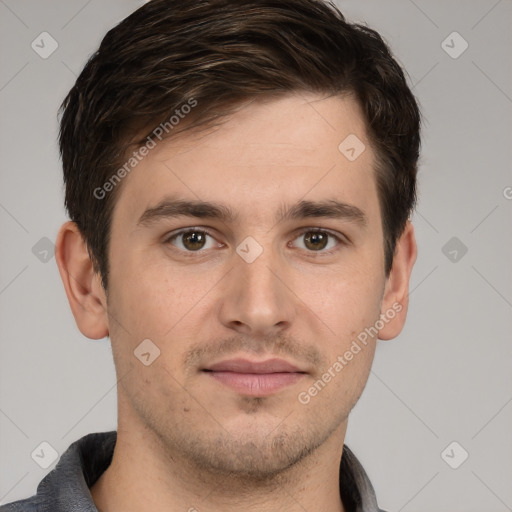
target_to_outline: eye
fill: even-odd
[[[209,234],[203,230],[192,228],[194,229],[188,228],[190,229],[180,231],[171,235],[171,236],[165,241],[184,251],[191,252],[196,252],[205,249],[209,249],[222,246],[223,245],[218,242]]]
[[[302,249],[305,249],[309,251],[320,252],[329,252],[342,242],[341,238],[327,231],[318,229],[308,229],[307,231],[303,231],[292,243],[292,244]],[[296,245],[295,244],[296,240],[300,242]]]

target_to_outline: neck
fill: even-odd
[[[91,489],[91,494],[99,512],[133,512],[143,510],[155,512],[198,512],[205,509],[211,512],[227,512],[243,510],[249,512],[321,510],[327,512],[345,512],[339,490],[339,469],[347,423],[343,423],[323,444],[295,465],[269,478],[254,479],[249,476],[219,474],[199,467],[168,449],[150,428],[138,425],[136,419],[124,417],[125,421],[119,423],[116,446],[111,464]]]

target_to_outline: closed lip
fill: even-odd
[[[253,361],[241,358],[237,358],[235,359],[225,360],[211,365],[203,369],[203,371],[220,372],[229,372],[247,374],[261,374],[284,373],[307,373],[285,360],[276,358],[264,360],[265,361]]]

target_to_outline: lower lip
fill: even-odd
[[[250,396],[267,396],[295,383],[305,375],[301,373],[281,373],[259,374],[236,373],[236,372],[213,371],[207,373],[213,378],[240,393]]]

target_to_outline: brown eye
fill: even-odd
[[[203,249],[211,249],[220,245],[211,235],[204,231],[197,229],[188,229],[176,233],[169,238],[166,243],[173,245],[179,249],[186,252],[197,252]]]
[[[308,230],[304,230],[292,243],[292,245],[309,252],[315,252],[323,254],[328,254],[344,243],[343,235],[337,236],[337,235],[327,231],[319,229],[312,229]]]
[[[304,235],[304,239],[305,245],[308,249],[313,250],[320,250],[324,249],[327,245],[329,236],[327,233],[319,232],[309,232]]]
[[[201,232],[192,231],[181,234],[183,246],[189,250],[194,251],[198,250],[204,247],[206,240],[205,234]]]

